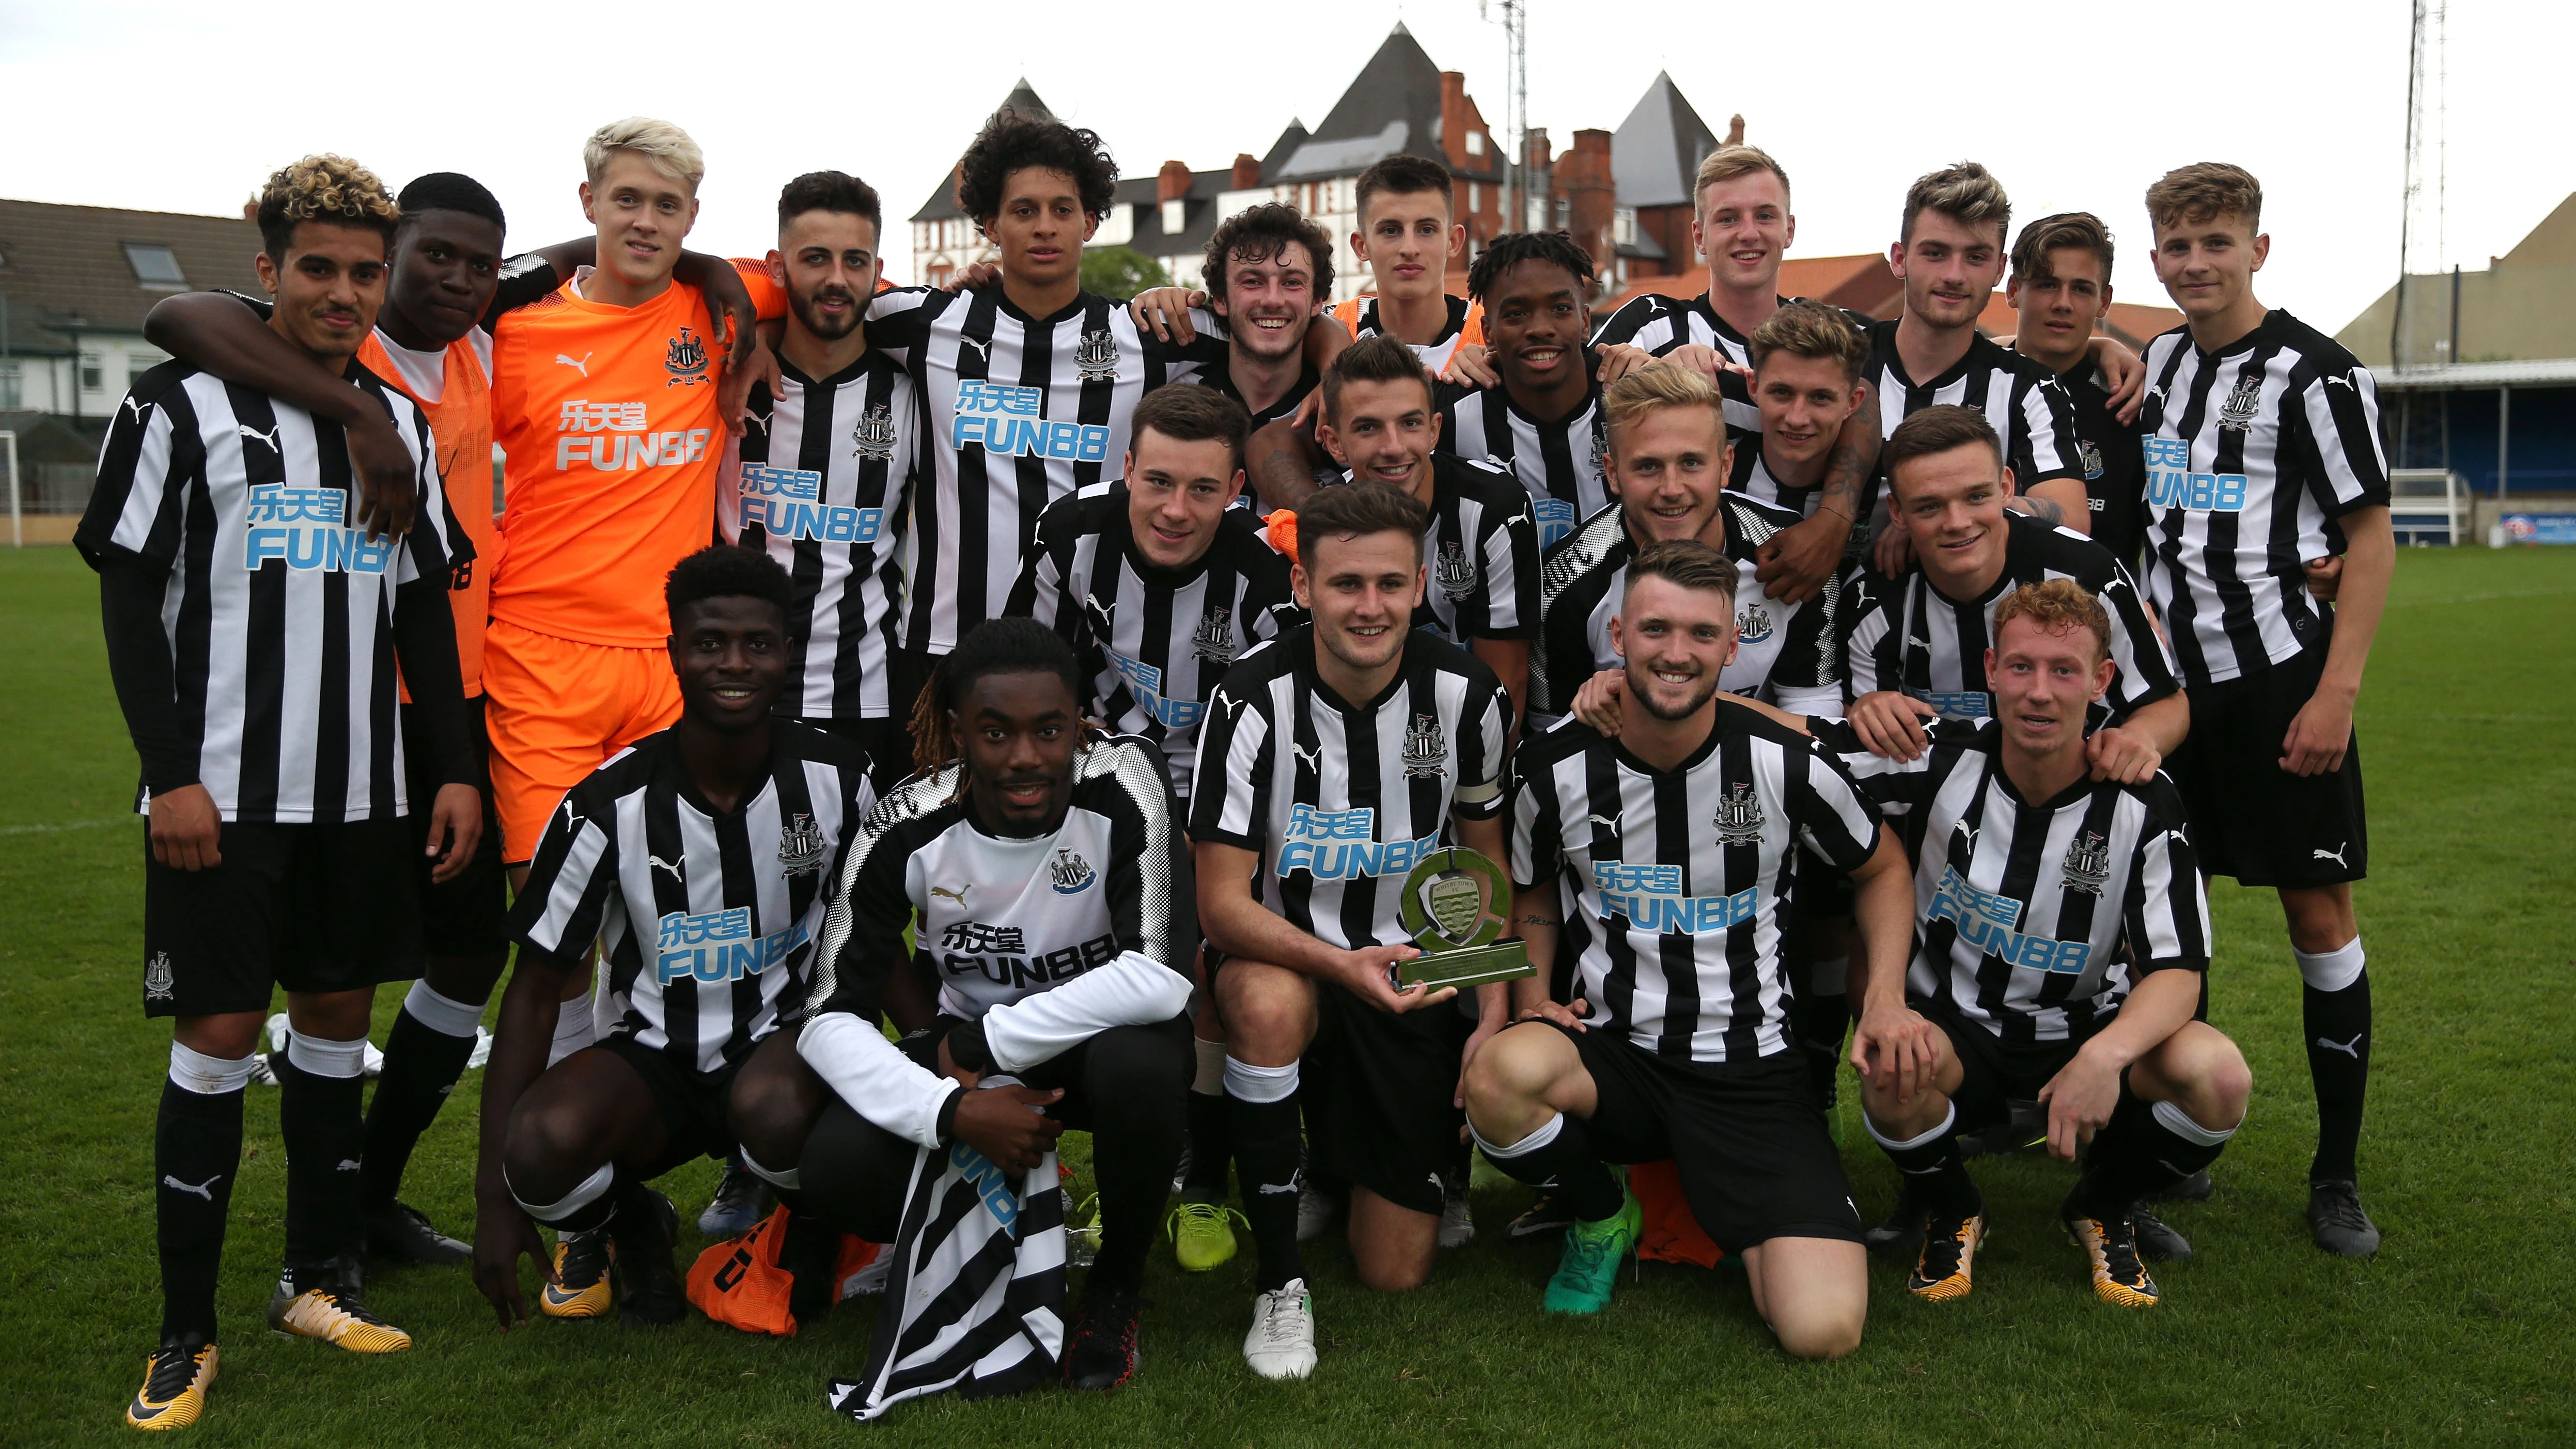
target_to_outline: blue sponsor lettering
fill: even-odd
[[[835,543],[864,543],[877,541],[882,529],[883,509],[823,505],[786,498],[757,498],[746,495],[742,500],[741,526],[746,530],[757,527],[773,535],[790,539],[809,539]]]
[[[1614,860],[1594,862],[1592,880],[1606,918],[1626,918],[1634,929],[1661,934],[1699,935],[1721,931],[1754,920],[1759,908],[1759,887],[1724,896],[1692,896],[1684,894],[1683,871],[1678,865],[1634,864]]]
[[[399,541],[393,538],[368,539],[361,531],[346,527],[347,493],[337,489],[264,485],[251,488],[242,567],[255,572],[274,559],[292,570],[380,575],[386,571]]]
[[[1440,846],[1436,834],[1413,840],[1379,842],[1374,839],[1374,808],[1364,807],[1342,811],[1325,811],[1300,803],[1294,807],[1276,864],[1276,872],[1281,878],[1302,870],[1319,880],[1339,880],[1405,873]]]
[[[1969,721],[1981,721],[1991,716],[1991,695],[1982,691],[1934,691],[1909,688],[1902,691],[1909,697],[1925,702],[1933,707],[1938,717]]]
[[[1168,699],[1161,691],[1164,677],[1162,669],[1114,651],[1104,651],[1111,666],[1123,679],[1136,703],[1166,728],[1176,730],[1192,728],[1205,716],[1206,706],[1202,701]]]
[[[976,1149],[961,1141],[951,1145],[948,1156],[951,1167],[960,1173],[993,1218],[1006,1233],[1015,1230],[1017,1209],[1016,1195],[1006,1174]]]
[[[2054,974],[2082,974],[2089,964],[2091,945],[2084,941],[2065,941],[2018,931],[2024,902],[1973,887],[1952,867],[1945,870],[1926,920],[1951,920],[1961,939],[2011,965]]]
[[[1573,530],[1577,523],[1575,506],[1570,502],[1553,498],[1533,497],[1533,510],[1538,529],[1540,547],[1542,552],[1550,548]]]
[[[664,987],[686,978],[713,985],[743,979],[784,963],[810,939],[803,922],[762,937],[753,936],[750,908],[739,907],[720,912],[694,914],[675,912],[660,917],[657,933],[657,977]]]
[[[2142,439],[2147,499],[2152,506],[2216,512],[2241,512],[2246,504],[2248,484],[2247,474],[2195,472],[2190,469],[2189,446],[2186,440],[2150,437]]]
[[[948,439],[952,449],[975,445],[990,453],[1082,462],[1102,462],[1109,455],[1109,427],[1049,420],[1042,417],[1043,392],[1036,388],[1003,386],[976,380],[960,381]]]

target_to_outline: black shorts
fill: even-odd
[[[599,1040],[595,1045],[627,1062],[642,1078],[665,1126],[665,1149],[641,1175],[649,1181],[700,1157],[729,1158],[737,1148],[727,1115],[730,1090],[743,1062],[730,1063],[715,1073],[701,1073],[675,1062],[667,1053],[642,1045],[623,1030]]]
[[[2090,1038],[2117,1018],[2105,1015],[2063,1041],[2022,1043],[2010,1042],[1961,1016],[1945,1002],[1916,1000],[1908,1003],[1945,1032],[1960,1063],[1963,1079],[1951,1098],[1956,1110],[1955,1131],[1971,1134],[2012,1121],[2012,1102],[2036,1102],[2041,1089],[2072,1060]],[[2123,1096],[2127,1095],[2126,1072],[2122,1076]]]
[[[507,873],[502,857],[501,832],[489,781],[484,697],[466,700],[474,758],[475,781],[483,802],[483,827],[477,849],[461,874],[442,884],[430,879],[434,863],[425,854],[438,783],[429,767],[429,752],[412,744],[419,739],[413,724],[415,705],[402,704],[413,866],[420,894],[423,947],[427,955],[450,957],[489,956],[507,951]]]
[[[1309,1172],[1315,1179],[1364,1187],[1399,1207],[1435,1215],[1444,1209],[1448,1176],[1460,1157],[1464,1113],[1455,1106],[1464,1046],[1476,1023],[1458,1007],[1458,999],[1398,1015],[1381,1011],[1337,984],[1316,981],[1318,1031],[1301,1059],[1301,1097],[1309,1147]]]
[[[2367,835],[2362,772],[2356,737],[2338,770],[2313,777],[2299,777],[2280,769],[2284,741],[2295,717],[2314,695],[2329,652],[2322,643],[2287,662],[2237,679],[2189,686],[2190,735],[2164,765],[2181,792],[2191,820],[2191,838],[2205,871],[2259,887],[2315,887],[2360,880],[2366,875]]]
[[[868,755],[870,783],[880,796],[890,792],[894,785],[913,773],[911,721],[908,711],[902,718],[888,717],[831,716],[805,718],[802,722],[859,745]]]
[[[413,837],[406,819],[387,818],[308,824],[224,823],[219,830],[220,865],[191,873],[153,861],[145,831],[144,1008],[147,1017],[194,1016],[269,1010],[275,987],[294,993],[341,992],[417,977],[422,960],[419,894],[413,883]]]
[[[1574,1044],[1596,1088],[1597,1104],[1585,1127],[1591,1147],[1603,1160],[1626,1164],[1671,1159],[1676,1165],[1686,1201],[1704,1233],[1730,1254],[1779,1236],[1862,1242],[1862,1225],[1802,1053],[1787,1051],[1743,1062],[1703,1063],[1658,1055],[1604,1031],[1560,1028]]]

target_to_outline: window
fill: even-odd
[[[1161,227],[1166,235],[1176,235],[1186,228],[1186,199],[1176,198],[1161,202]]]
[[[131,388],[138,378],[167,359],[156,354],[136,352],[128,354],[125,360],[127,387]]]
[[[102,364],[101,358],[95,354],[82,354],[79,359],[80,388],[86,392],[103,390]]]
[[[20,363],[13,361],[0,361],[0,410],[15,410],[23,407],[23,383]]]
[[[159,244],[127,242],[122,245],[128,261],[141,286],[146,290],[165,291],[186,291],[189,285],[183,270],[170,247]]]
[[[1480,183],[1470,181],[1468,189],[1468,199],[1467,210],[1472,214],[1481,212],[1482,208],[1481,188]]]
[[[1615,209],[1613,223],[1613,241],[1619,245],[1630,245],[1635,243],[1637,236],[1637,215],[1634,207],[1620,207]]]
[[[1486,152],[1486,133],[1478,130],[1468,130],[1464,137],[1464,150],[1469,157],[1482,157]]]

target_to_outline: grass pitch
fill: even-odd
[[[370,1302],[419,1340],[413,1352],[377,1361],[267,1334],[259,1317],[276,1270],[284,1181],[273,1090],[254,1087],[222,1289],[224,1371],[193,1445],[884,1444],[1348,1445],[1387,1443],[2143,1444],[2566,1443],[2576,1440],[2576,1292],[2565,1262],[2576,1073],[2570,1030],[2576,959],[2576,551],[2406,550],[2359,712],[2374,824],[2374,877],[2357,892],[2380,1012],[2363,1186],[2388,1243],[2373,1262],[2342,1263],[2309,1247],[2301,1214],[2314,1117],[2299,1039],[2298,984],[2272,896],[2219,885],[2212,1020],[2243,1043],[2257,1077],[2252,1116],[2218,1167],[2214,1201],[2170,1210],[2200,1261],[2157,1270],[2165,1303],[2134,1315],[2101,1305],[2051,1219],[2069,1171],[2042,1158],[1977,1163],[1995,1224],[1972,1299],[1935,1309],[1904,1298],[1900,1266],[1874,1262],[1868,1341],[1838,1365],[1784,1361],[1754,1317],[1740,1273],[1648,1265],[1598,1321],[1549,1321],[1537,1305],[1556,1247],[1500,1241],[1526,1190],[1506,1185],[1476,1194],[1482,1241],[1445,1258],[1431,1287],[1398,1297],[1360,1290],[1336,1245],[1312,1253],[1325,1358],[1311,1384],[1254,1380],[1238,1358],[1251,1298],[1249,1257],[1190,1280],[1157,1255],[1139,1381],[1106,1399],[1050,1391],[985,1405],[932,1399],[862,1428],[820,1407],[825,1380],[858,1369],[873,1325],[873,1299],[785,1341],[749,1338],[698,1320],[654,1333],[551,1320],[503,1337],[462,1269],[382,1271]],[[169,1033],[139,1016],[141,825],[125,812],[135,770],[104,670],[93,579],[67,548],[0,554],[0,901],[0,1017],[10,1032],[0,1063],[0,1344],[18,1387],[0,1413],[0,1444],[134,1442],[119,1416],[158,1331],[149,1141]],[[453,1231],[470,1223],[475,1073],[415,1157],[405,1195]],[[1841,1136],[1865,1217],[1887,1206],[1892,1176],[1845,1097]],[[663,1183],[692,1220],[717,1175],[702,1162]],[[387,989],[377,1010],[380,1039],[401,993]]]

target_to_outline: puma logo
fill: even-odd
[[[2324,383],[2328,386],[2341,385],[2352,391],[2357,395],[2358,390],[2356,382],[2349,376],[2329,376],[2324,379]]]
[[[1261,1195],[1293,1194],[1299,1192],[1299,1186],[1295,1181],[1284,1184],[1260,1184],[1257,1191]],[[1433,1180],[1437,1182],[1436,1174]]]
[[[1591,813],[1588,817],[1591,823],[1616,830],[1620,824],[1616,819],[1596,813]]]
[[[666,861],[658,856],[648,856],[651,868],[667,871],[671,876],[676,884],[686,885],[682,872],[685,856],[676,861]]]
[[[277,428],[274,424],[271,429],[265,432],[255,430],[245,424],[237,424],[237,432],[242,439],[259,441],[273,452],[282,452],[276,439]]]
[[[138,423],[142,422],[151,405],[143,403],[129,394],[124,400],[124,407],[130,411]]]
[[[555,359],[556,363],[574,368],[583,378],[588,379],[587,364],[594,353],[587,352],[578,360],[567,354],[559,353]]]
[[[335,1171],[348,1172],[361,1170],[362,1164],[358,1159],[344,1158],[337,1164]]]
[[[1292,753],[1320,775],[1320,748],[1310,748],[1292,743],[1291,747]]]
[[[960,338],[960,347],[974,347],[989,365],[989,351],[990,343],[988,339]]]
[[[971,882],[968,886],[952,889],[934,886],[929,888],[929,894],[935,897],[946,897],[954,900],[961,911],[967,908],[966,892],[971,890]]]
[[[575,829],[587,819],[575,812],[568,796],[559,807],[563,822],[562,829],[568,832]]]
[[[2320,1048],[2342,1052],[2358,1062],[2358,1045],[2366,1036],[2367,1032],[2358,1034],[2348,1043],[2337,1043],[2321,1036],[2315,1040],[2315,1045]]]
[[[1229,718],[1240,706],[1243,701],[1230,697],[1221,690],[1211,696],[1210,708],[1224,711]]]
[[[1908,647],[1929,651],[1932,647],[1929,642],[1908,634],[1904,640]]]
[[[198,1196],[212,1204],[211,1185],[220,1179],[221,1173],[208,1178],[203,1184],[197,1185],[186,1184],[173,1176],[166,1174],[162,1180],[163,1185],[173,1190]]]
[[[2312,849],[2312,860],[2333,860],[2341,867],[2346,869],[2350,868],[2344,857],[2350,842],[2339,843],[2336,850]]]

